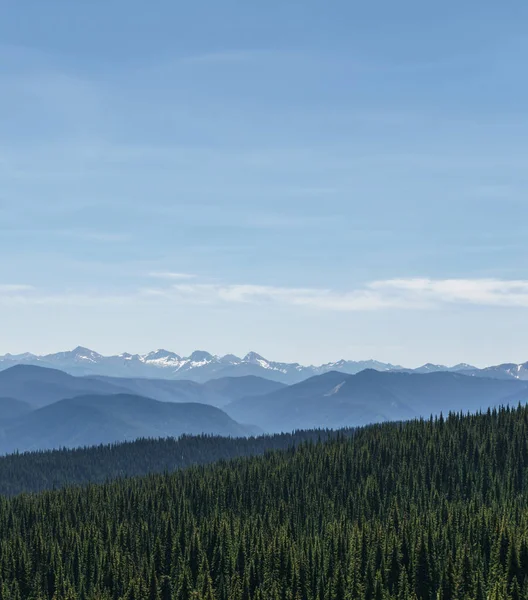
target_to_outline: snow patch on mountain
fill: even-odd
[[[165,349],[159,349],[143,354],[124,353],[111,356],[105,356],[79,345],[75,350],[45,355],[37,355],[29,353],[0,355],[0,370],[19,364],[29,364],[60,369],[75,375],[100,375],[176,379],[188,379],[201,382],[217,378],[250,375],[259,376],[289,384],[296,383],[313,376],[335,371],[350,374],[356,374],[364,370],[417,372],[426,374],[441,371],[450,371],[478,377],[528,379],[528,363],[516,364],[508,363],[482,369],[477,369],[468,364],[463,363],[450,367],[428,363],[416,369],[406,369],[400,366],[374,360],[356,361],[340,360],[319,365],[304,366],[298,363],[287,363],[272,361],[253,351],[249,352],[242,359],[232,353],[221,357],[199,349],[185,357]]]
[[[337,394],[342,387],[345,383],[345,380],[337,385],[330,391],[323,395],[326,397],[328,397]]]

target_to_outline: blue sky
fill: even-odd
[[[184,355],[199,347],[216,353],[258,351],[270,358],[315,363],[341,358],[386,360],[412,366],[427,362],[486,364],[528,360],[528,87],[526,73],[528,3],[512,2],[370,2],[177,2],[5,0],[0,11],[0,352],[53,351],[82,344],[104,353],[143,351],[165,346]]]

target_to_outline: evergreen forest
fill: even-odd
[[[184,435],[178,438],[142,439],[128,442],[71,449],[48,450],[9,454],[0,458],[0,494],[12,496],[23,492],[36,492],[63,487],[72,484],[101,483],[120,478],[168,472],[191,466],[240,457],[260,455],[269,450],[284,450],[307,441],[323,441],[332,437],[353,435],[354,429],[343,429],[338,432],[327,429],[301,430],[293,432],[245,438],[241,437],[233,438],[209,435]]]
[[[43,600],[343,600],[516,600],[528,597],[528,408],[518,406],[475,415],[452,414],[434,419],[374,425],[357,430],[353,435],[337,435],[324,440],[314,439],[282,450],[159,474],[0,498],[0,598]]]

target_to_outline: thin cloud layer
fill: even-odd
[[[27,292],[33,290],[33,286],[21,284],[0,284],[0,294],[5,294],[5,295],[23,292]]]
[[[374,281],[356,289],[345,291],[317,288],[284,287],[249,284],[232,284],[191,282],[195,275],[169,272],[150,273],[150,277],[176,282],[161,287],[143,288],[126,294],[84,293],[80,291],[45,293],[31,286],[7,284],[0,285],[0,301],[5,304],[17,304],[98,305],[122,303],[165,302],[176,304],[194,304],[213,305],[217,304],[278,305],[306,308],[325,311],[340,311],[347,312],[392,309],[407,310],[411,309],[432,310],[451,305],[466,305],[511,308],[528,308],[528,280],[472,279],[451,279],[437,280],[425,278],[405,278]]]
[[[375,282],[369,285],[373,289],[385,294],[393,291],[402,295],[408,299],[417,298],[429,303],[462,303],[478,305],[528,307],[528,280],[474,279],[451,279],[437,280],[422,278],[413,278],[411,279],[394,279]]]
[[[520,280],[476,279],[455,279],[435,280],[423,278],[403,278],[370,282],[361,288],[343,292],[329,289],[309,288],[295,288],[239,284],[182,283],[174,285],[165,290],[150,290],[151,293],[180,300],[208,303],[220,302],[235,303],[277,303],[325,310],[346,311],[378,310],[391,308],[402,309],[434,309],[446,304],[466,304],[505,307],[528,307],[528,281]]]

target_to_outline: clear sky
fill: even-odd
[[[147,351],[161,346],[186,355],[198,347],[216,353],[257,351],[271,359],[318,363],[341,358],[385,360],[412,366],[427,362],[487,364],[528,360],[528,85],[526,74],[528,5],[527,0],[446,2],[396,1],[353,2],[196,0],[192,2],[115,0],[3,0],[0,9],[0,352],[50,352],[83,344],[103,353]]]

